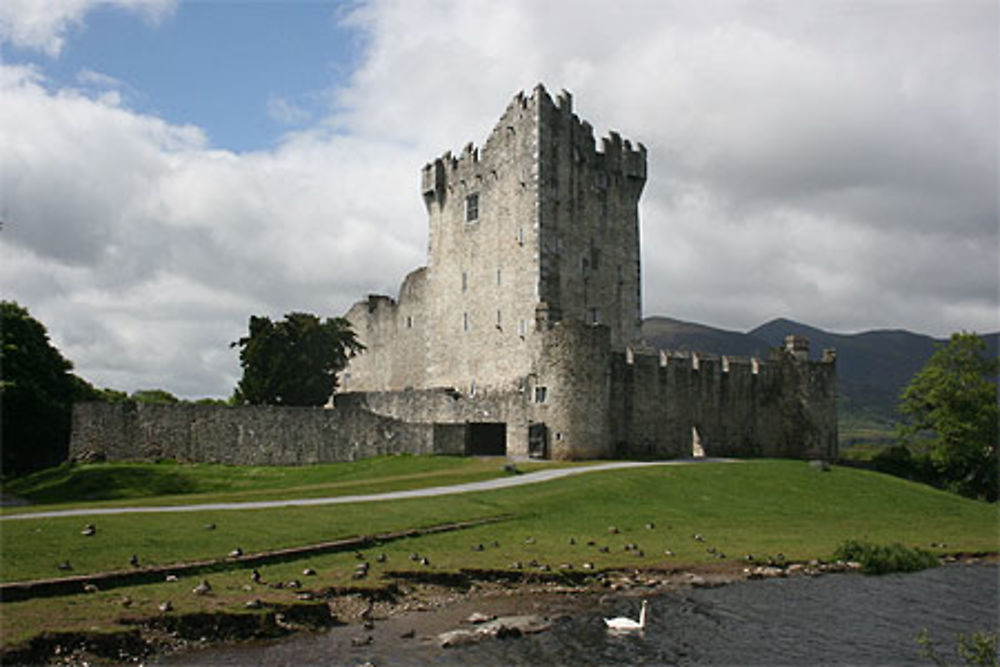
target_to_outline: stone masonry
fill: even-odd
[[[564,459],[628,457],[773,456],[831,459],[838,454],[834,351],[810,361],[807,339],[791,336],[765,360],[654,350],[639,339],[641,312],[638,202],[647,177],[646,149],[613,133],[595,143],[592,127],[573,112],[571,95],[563,91],[554,101],[540,84],[528,95],[520,93],[511,102],[481,148],[468,144],[457,156],[447,153],[422,168],[420,190],[429,218],[428,263],[406,276],[396,298],[373,294],[353,305],[346,315],[366,350],[344,368],[331,409],[81,404],[75,407],[71,451],[74,458],[154,459],[288,465],[348,460],[389,453],[481,454]]]
[[[429,221],[428,264],[407,275],[396,299],[376,294],[355,304],[346,314],[367,349],[343,371],[334,405],[360,407],[405,421],[465,427],[466,452],[562,458],[691,456],[695,441],[707,455],[833,457],[836,453],[835,360],[831,350],[820,362],[808,360],[808,341],[796,337],[766,360],[710,357],[647,349],[639,338],[641,312],[638,202],[646,180],[646,149],[613,133],[595,143],[592,127],[573,112],[571,96],[564,91],[553,100],[540,84],[530,95],[516,95],[480,149],[470,143],[456,156],[449,152],[423,167],[420,186]]]

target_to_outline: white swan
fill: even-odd
[[[647,609],[648,603],[644,599],[641,606],[640,616],[638,621],[625,617],[607,618],[603,619],[609,631],[616,632],[631,632],[644,630],[647,618]]]

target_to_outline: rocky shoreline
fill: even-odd
[[[0,655],[1,664],[132,664],[231,642],[280,639],[299,633],[331,630],[349,637],[350,645],[361,646],[376,642],[436,641],[442,648],[545,631],[558,619],[565,601],[588,598],[599,604],[610,596],[652,596],[686,588],[723,586],[738,581],[780,577],[817,576],[858,570],[857,564],[812,561],[804,563],[743,563],[727,561],[703,566],[554,573],[471,570],[441,574],[397,572],[383,586],[364,589],[330,589],[311,591],[311,599],[288,605],[262,605],[261,609],[236,613],[163,614],[129,621],[124,629],[101,632],[43,633],[21,644],[4,648]],[[997,561],[997,554],[950,555],[941,562]]]

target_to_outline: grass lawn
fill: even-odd
[[[848,539],[929,547],[930,543],[947,543],[946,552],[998,551],[997,506],[970,500],[879,473],[836,467],[824,473],[800,461],[758,460],[728,464],[718,463],[599,472],[518,488],[425,499],[305,508],[4,521],[0,526],[3,556],[0,577],[5,581],[60,576],[57,563],[68,558],[75,574],[128,568],[129,555],[137,554],[143,564],[162,564],[225,556],[234,546],[250,552],[509,513],[509,520],[482,527],[397,541],[378,548],[388,557],[384,564],[375,562],[375,549],[363,554],[373,565],[368,587],[388,570],[427,569],[439,572],[467,568],[510,568],[513,562],[572,563],[577,571],[586,560],[601,568],[686,566],[718,562],[707,547],[723,552],[729,561],[782,553],[789,559],[830,558],[838,545]],[[191,595],[192,579],[103,592],[3,604],[5,645],[42,629],[102,627],[122,615],[155,615],[157,601],[170,598],[179,610],[219,608],[237,612],[249,596],[286,603],[295,600],[291,592],[261,588],[247,593],[248,569],[209,575],[216,592],[204,598]],[[319,575],[302,581],[308,588],[350,584],[355,555],[341,552],[260,568],[266,580],[300,578],[303,567],[315,568]],[[407,558],[413,551],[431,558],[427,568]],[[127,593],[135,603],[125,612],[114,602]],[[97,524],[97,534],[89,538],[79,534],[86,522]],[[637,543],[645,555],[623,549],[626,543]],[[416,467],[427,465],[426,461],[411,458],[407,463]],[[705,542],[692,540],[693,533],[703,534]],[[609,546],[609,553],[599,553],[597,546]]]
[[[295,467],[285,466],[241,466],[214,464],[181,464],[169,461],[154,463],[108,463],[59,466],[5,483],[2,491],[31,501],[36,506],[4,509],[3,513],[43,510],[40,506],[60,504],[62,508],[192,504],[338,496],[393,491],[478,481],[505,476],[502,460],[444,456],[401,456],[378,457],[354,462]],[[516,464],[519,470],[527,472],[544,468],[582,464],[541,461]]]

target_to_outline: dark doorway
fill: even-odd
[[[478,456],[504,456],[506,452],[506,423],[468,423],[466,433],[466,454]]]
[[[532,423],[529,427],[529,431],[528,440],[529,438],[528,449],[529,457],[533,458],[544,459],[548,458],[548,429],[544,423]]]

